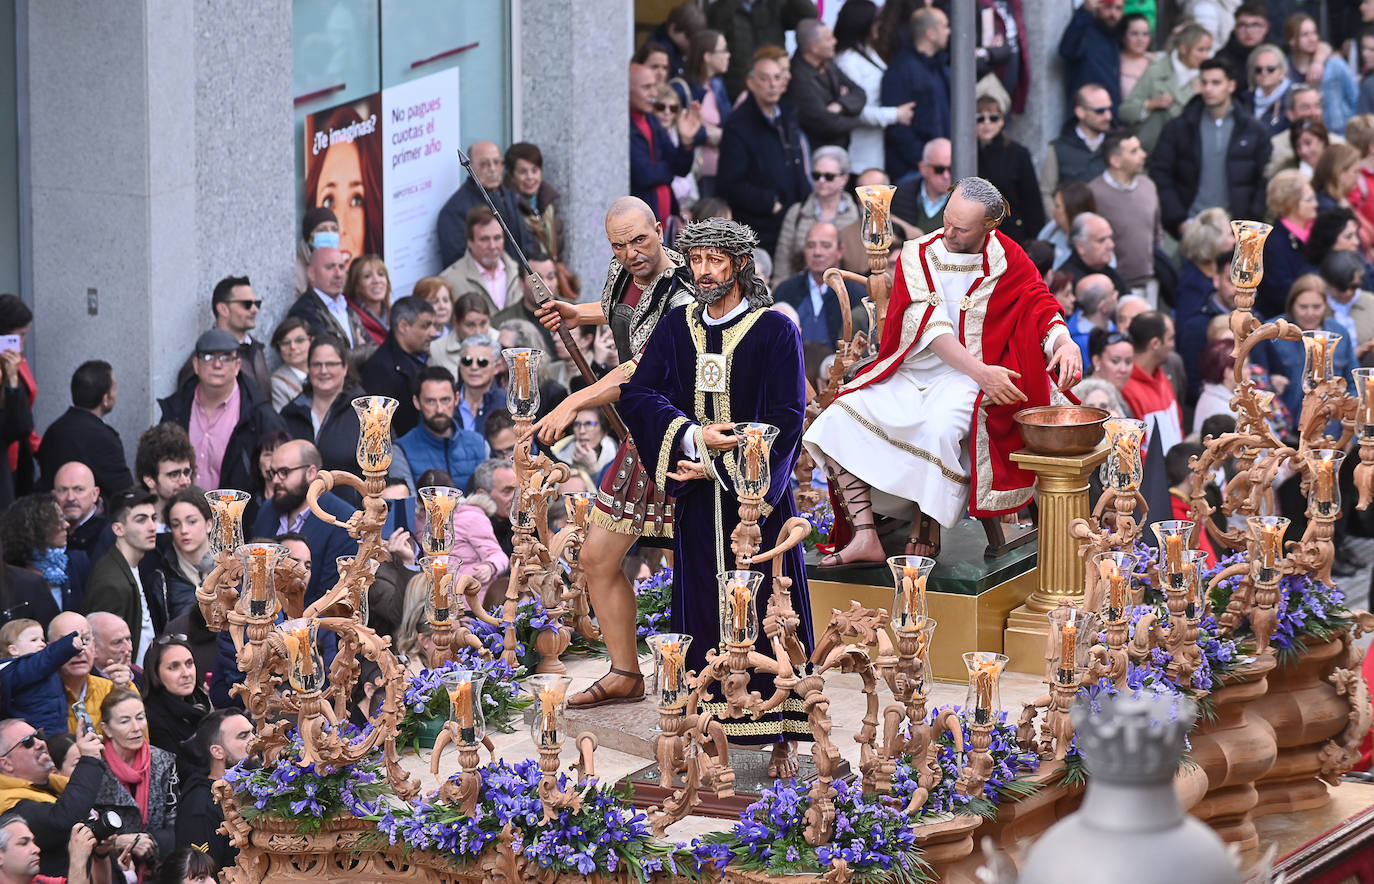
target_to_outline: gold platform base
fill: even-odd
[[[976,596],[952,593],[930,592],[928,598],[930,614],[938,623],[931,646],[934,678],[940,681],[958,683],[967,681],[968,675],[961,654],[974,650],[1004,653],[1003,631],[1010,613],[1023,603],[1036,586],[1036,570],[1032,569]],[[851,599],[867,607],[891,609],[893,593],[892,587],[837,582],[812,579],[808,581],[814,629],[817,635],[827,627],[832,609],[847,610]]]
[[[1004,648],[1002,652],[1010,658],[1007,665],[1008,670],[1042,677],[1046,670],[1046,655],[1048,647],[1049,624],[1045,613],[1031,610],[1027,605],[1023,604],[1011,611],[1007,618],[1003,640]]]

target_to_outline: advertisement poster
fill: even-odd
[[[326,206],[334,211],[340,222],[340,247],[352,255],[379,254],[386,261],[395,299],[410,294],[417,279],[441,271],[436,230],[439,210],[461,183],[462,175],[455,148],[460,146],[458,90],[460,72],[453,68],[309,115],[305,122],[305,206]]]
[[[383,215],[387,249],[384,255],[396,297],[410,293],[418,279],[442,271],[436,228],[439,211],[461,184],[464,176],[456,151],[460,145],[459,122],[459,71],[457,67],[387,89],[382,94],[385,112],[382,123]]]

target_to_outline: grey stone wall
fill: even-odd
[[[209,325],[208,298],[214,281],[231,272],[250,274],[269,305],[262,322],[265,333],[289,304],[294,242],[290,0],[254,2],[251,14],[228,0],[138,0],[96,5],[83,0],[46,0],[26,4],[27,100],[32,110],[27,149],[31,180],[34,328],[28,354],[43,391],[35,417],[41,429],[67,407],[66,383],[76,365],[88,358],[103,357],[115,365],[120,402],[108,420],[120,431],[131,462],[138,435],[157,418],[155,399],[169,394],[195,335]],[[98,290],[96,313],[89,313],[87,291]]]
[[[539,145],[545,157],[545,177],[562,191],[571,268],[582,276],[584,300],[599,297],[610,253],[604,233],[604,214],[611,201],[628,193],[629,139],[627,62],[634,51],[631,43],[633,8],[623,0],[585,0],[550,2],[526,0],[521,5],[520,44],[522,120],[521,138]]]
[[[1073,12],[1073,4],[1066,2],[1041,2],[1037,1],[1023,5],[1027,53],[1032,71],[1026,112],[1010,122],[1009,134],[1028,148],[1038,168],[1050,141],[1057,137],[1069,110],[1065,99],[1063,81],[1063,65],[1058,55],[1059,40]]]

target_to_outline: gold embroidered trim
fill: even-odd
[[[655,479],[655,486],[660,489],[664,489],[674,440],[679,429],[690,421],[684,416],[680,415],[670,421],[661,444],[656,462]]]
[[[788,733],[813,736],[809,718],[786,717],[790,715],[805,716],[805,704],[800,698],[788,697],[780,706],[767,713],[765,720],[732,719],[725,717],[729,706],[725,702],[705,701],[698,703],[698,709],[703,712],[711,712],[714,718],[720,722],[727,736],[761,736]]]
[[[965,264],[959,265],[946,263],[942,261],[932,253],[928,253],[929,262],[932,268],[938,272],[951,273],[970,273],[980,271],[982,267],[981,262],[970,264]]]
[[[965,315],[960,336],[961,341],[969,352],[982,361],[986,361],[982,350],[983,328],[991,294],[1007,269],[1006,252],[996,234],[989,234],[985,245],[988,261],[989,271],[969,297],[970,305],[965,311]]]
[[[714,418],[706,417],[706,393],[699,388],[694,390],[694,406],[696,420],[704,426],[708,423],[729,423],[733,421],[729,400],[733,370],[733,352],[763,314],[765,310],[753,310],[737,323],[722,333],[721,355],[725,364],[723,393],[712,393],[714,408]],[[696,318],[694,310],[687,313],[689,331],[698,357],[706,352],[706,326]],[[720,458],[729,475],[735,477],[737,469],[735,451],[725,451]]]
[[[1066,334],[1068,331],[1066,324],[1059,317],[1055,317],[1050,323],[1046,332],[1040,344],[1042,352],[1045,350],[1052,337],[1056,336],[1056,327],[1061,327]]]
[[[943,477],[952,482],[962,485],[969,485],[971,479],[947,468],[939,457],[907,442],[891,438],[884,430],[861,415],[846,400],[840,399],[831,404],[841,408],[858,423],[874,435],[896,448],[929,463],[939,469]]]
[[[877,376],[887,370],[889,365],[904,358],[906,352],[913,342],[922,317],[928,308],[921,306],[917,312],[917,306],[915,303],[908,305],[903,316],[901,338],[895,351],[874,367],[861,378],[855,378],[841,387],[841,391],[846,391],[866,382],[867,378],[871,376]]]

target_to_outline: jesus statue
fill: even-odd
[[[832,552],[819,562],[825,570],[885,561],[874,523],[875,513],[912,519],[906,554],[936,557],[940,548],[940,526],[951,528],[965,515],[996,517],[1019,510],[1031,500],[1035,475],[1018,467],[1008,456],[1023,445],[1013,416],[1020,408],[1066,401],[1062,393],[1081,378],[1081,356],[1050,292],[1025,252],[997,228],[1010,211],[1001,193],[987,180],[971,176],[956,183],[944,211],[942,228],[904,245],[897,266],[877,358],[840,389],[833,403],[816,418],[802,440],[815,461],[827,467],[837,505]]]

